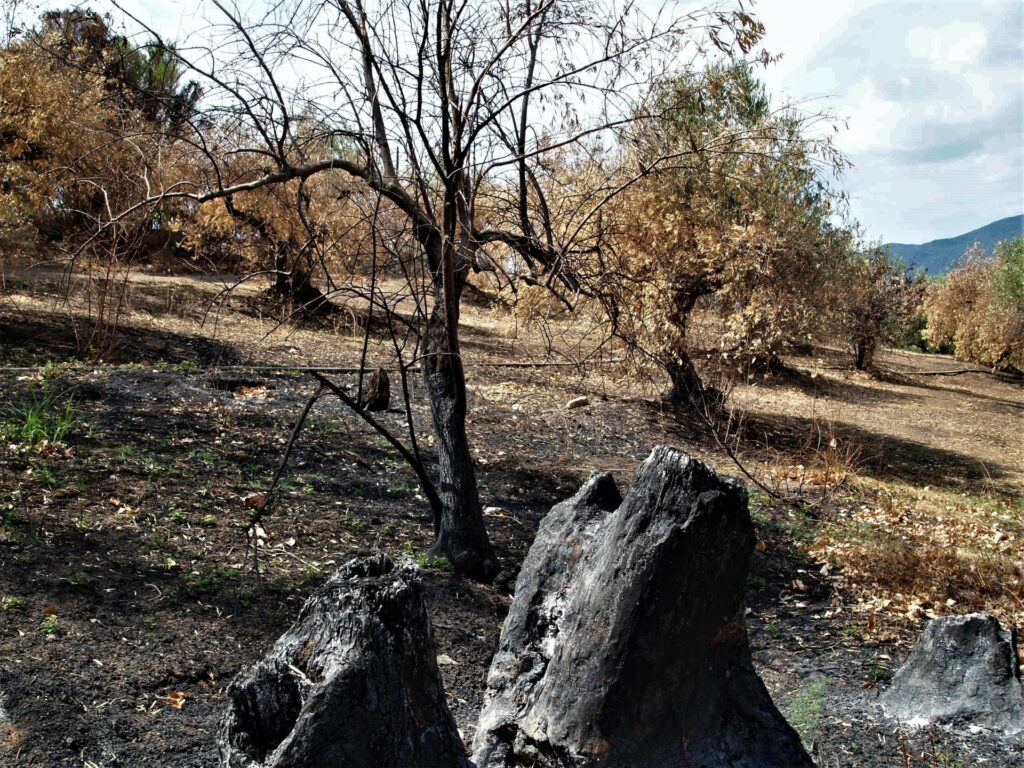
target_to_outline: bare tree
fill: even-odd
[[[257,137],[250,145],[219,144],[198,130],[191,140],[204,159],[191,179],[151,178],[152,192],[137,208],[180,196],[200,203],[326,173],[357,181],[401,215],[423,265],[425,320],[418,334],[418,354],[436,431],[442,511],[434,553],[448,557],[458,572],[487,580],[499,569],[485,530],[466,428],[466,384],[459,335],[460,300],[471,270],[492,269],[511,284],[534,283],[556,290],[569,305],[586,289],[570,266],[575,255],[595,249],[594,223],[603,207],[628,183],[612,176],[555,218],[545,182],[547,159],[568,149],[594,154],[614,148],[620,132],[647,115],[650,84],[667,73],[689,69],[708,51],[752,50],[764,28],[743,10],[706,9],[681,16],[669,6],[647,14],[634,2],[583,0],[284,0],[258,18],[246,18],[237,7],[215,0],[218,21],[209,28],[209,47],[177,51],[207,91],[205,120],[227,128],[220,133]],[[255,172],[232,175],[239,154],[257,159]],[[662,158],[654,158],[635,170],[637,176],[653,172]]]

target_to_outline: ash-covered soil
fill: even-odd
[[[243,499],[268,487],[294,420],[315,386],[301,373],[203,371],[181,359],[204,365],[252,359],[245,345],[194,346],[188,337],[175,335],[165,342],[174,357],[156,365],[148,352],[137,365],[53,370],[47,378],[30,371],[0,370],[0,402],[19,408],[46,392],[75,399],[76,420],[64,446],[26,446],[5,440],[0,462],[0,766],[213,766],[217,761],[213,738],[222,712],[224,688],[239,669],[259,657],[296,616],[306,594],[346,559],[382,549],[394,555],[426,553],[432,535],[429,514],[410,472],[384,442],[334,399],[319,402],[285,472],[280,494],[262,525],[256,574],[246,531],[250,512]],[[424,575],[449,701],[467,742],[471,740],[489,665],[521,561],[543,514],[597,469],[612,469],[624,486],[655,443],[673,444],[734,472],[719,448],[692,421],[608,385],[540,370],[472,369],[470,427],[491,536],[505,570],[494,585],[482,586],[428,566]],[[756,665],[777,703],[801,732],[820,766],[1024,766],[1024,748],[984,732],[934,730],[913,732],[881,719],[873,703],[916,638],[913,625],[898,626],[878,640],[794,537],[793,510],[756,492],[752,497],[763,546],[756,554],[750,578],[748,623]],[[421,390],[413,386],[413,410],[429,457],[428,415]],[[566,412],[563,402],[580,392],[591,396],[591,406]],[[403,414],[397,409],[381,417],[400,432]],[[277,363],[294,353],[284,344]]]

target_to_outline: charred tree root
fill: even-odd
[[[752,768],[813,767],[798,736],[777,710],[752,664],[744,620],[745,583],[755,538],[744,487],[736,480],[720,478],[709,466],[671,449],[657,447],[641,468],[625,501],[609,474],[595,474],[572,499],[555,506],[543,522],[519,575],[515,595],[488,678],[488,693],[474,744],[478,768],[555,767],[650,768]]]
[[[348,563],[307,600],[296,623],[277,642],[264,658],[238,676],[227,690],[228,710],[217,737],[222,764],[231,768],[281,768],[292,765],[307,768],[467,768],[462,742],[444,697],[428,616],[415,566],[410,563],[396,565],[384,554]]]

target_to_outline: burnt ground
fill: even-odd
[[[210,339],[181,325],[130,324],[119,366],[0,371],[0,400],[9,410],[49,394],[59,403],[74,394],[77,415],[65,446],[4,442],[0,476],[0,766],[215,766],[213,737],[224,706],[223,689],[239,669],[259,656],[294,619],[305,596],[345,559],[379,550],[422,557],[430,543],[430,519],[411,473],[375,435],[332,398],[320,401],[284,475],[280,494],[263,523],[256,577],[245,532],[250,517],[243,498],[267,488],[292,423],[313,387],[301,373],[207,372],[208,364],[245,361],[353,362],[352,339],[319,340],[307,331],[257,349],[245,337]],[[429,566],[423,570],[439,652],[455,662],[441,666],[452,709],[468,742],[481,702],[484,680],[520,563],[541,517],[552,504],[571,494],[593,469],[612,469],[624,486],[654,443],[671,443],[731,470],[719,448],[694,423],[604,377],[597,380],[546,371],[473,369],[470,425],[490,533],[505,570],[494,585],[482,586]],[[753,490],[752,509],[764,547],[755,553],[750,580],[748,624],[756,663],[776,702],[798,728],[821,766],[913,766],[1024,765],[1024,748],[969,730],[911,732],[879,719],[872,703],[912,644],[917,627],[896,624],[884,635],[873,633],[806,550],[823,507],[796,509]],[[965,446],[931,447],[898,429],[871,431],[870,424],[852,418],[843,424],[868,447],[884,437],[888,461],[864,462],[868,473],[924,473],[948,484],[974,467]],[[3,318],[9,365],[59,358],[52,325],[25,311]],[[752,417],[748,429],[791,439],[798,454],[801,419],[789,408]],[[484,319],[469,337],[495,360],[511,351]],[[838,382],[835,397],[869,397],[864,381]],[[1020,404],[1019,388],[991,399],[1012,418]],[[591,396],[588,408],[563,411],[565,399],[581,392]],[[413,389],[414,412],[421,428],[428,418],[421,391]],[[807,382],[796,381],[771,395],[792,400]],[[986,460],[986,476],[1017,471],[1011,459],[1003,467]],[[395,410],[382,417],[398,429],[403,415]]]

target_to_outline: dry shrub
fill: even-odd
[[[542,286],[525,285],[520,287],[514,301],[514,313],[518,322],[527,328],[536,328],[546,326],[555,320],[563,318],[566,314],[567,308],[556,295]]]
[[[808,464],[808,480],[830,493],[842,488],[850,478],[854,476],[861,459],[861,448],[850,441],[843,440],[839,435],[834,421],[815,419],[814,428],[805,446],[805,452],[810,458]]]
[[[995,258],[987,257],[977,244],[968,250],[944,283],[936,283],[929,287],[925,304],[927,327],[924,334],[929,343],[936,347],[951,347],[958,356],[1000,369],[1024,368],[1024,308],[1017,297],[1003,295],[1007,291],[1001,291],[1004,274],[1011,265],[1015,245],[1019,251],[1021,245],[1012,244],[1000,244]]]
[[[831,503],[856,475],[861,462],[861,448],[853,442],[844,439],[840,434],[835,419],[814,415],[809,429],[796,450],[780,449],[768,444],[763,449],[768,455],[768,469],[761,478],[766,487],[778,496],[799,498],[805,502],[819,505]]]

